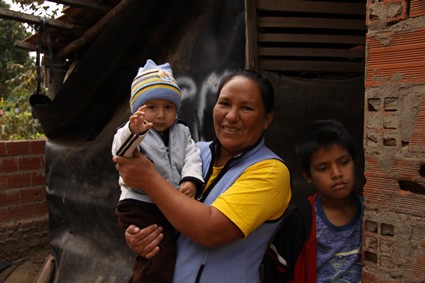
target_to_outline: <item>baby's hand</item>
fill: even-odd
[[[179,187],[179,191],[192,198],[194,198],[196,194],[196,187],[195,183],[194,183],[190,181],[184,181],[186,182],[182,182]]]
[[[145,118],[145,113],[146,107],[147,106],[143,105],[130,117],[130,124],[129,126],[132,133],[138,135],[143,134],[152,127],[153,124],[146,121]]]

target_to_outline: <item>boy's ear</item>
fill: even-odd
[[[303,172],[303,176],[305,180],[309,183],[311,183],[312,180],[311,179],[310,175],[305,172]]]

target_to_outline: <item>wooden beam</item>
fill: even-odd
[[[289,71],[322,72],[349,73],[363,73],[365,69],[365,66],[363,62],[343,62],[321,61],[306,61],[284,60],[259,60],[260,68],[261,70],[276,71]]]
[[[245,0],[245,11],[246,9],[245,18],[246,23],[245,28],[246,39],[245,46],[245,68],[248,69],[255,70],[258,68],[257,63],[257,24],[256,19],[257,19],[255,3],[256,3],[256,0]]]
[[[37,46],[31,43],[24,41],[17,41],[19,40],[15,41],[14,46],[15,47],[30,51],[35,51],[37,50]]]
[[[102,4],[96,1],[78,0],[49,0],[49,2],[52,2],[65,5],[66,6],[68,6],[80,8],[88,8],[103,11],[108,11],[113,7],[109,5]]]
[[[286,57],[319,57],[340,58],[361,59],[365,58],[365,52],[364,48],[360,49],[347,49],[325,48],[283,48],[263,47],[258,48],[258,55],[261,56]]]
[[[323,29],[336,29],[359,30],[364,30],[366,34],[366,27],[364,19],[360,20],[352,19],[341,19],[319,18],[293,17],[258,17],[258,27],[261,28],[265,27],[268,28],[300,28]]]
[[[70,43],[57,53],[56,56],[60,58],[64,58],[71,54],[81,47],[90,42],[110,23],[111,19],[118,15],[128,4],[130,0],[123,0],[118,4],[93,26],[89,29],[81,36],[75,40]]]
[[[257,0],[257,9],[262,10],[278,12],[302,12],[328,14],[339,14],[362,15],[366,15],[366,3],[333,2],[315,1],[308,1],[280,0]]]
[[[344,44],[365,45],[365,36],[349,35],[339,35],[317,34],[260,34],[258,37],[258,42],[264,42],[287,43],[314,43],[337,44]]]
[[[68,30],[73,30],[77,31],[82,29],[82,27],[72,24],[57,20],[51,19],[47,19],[29,14],[13,11],[8,9],[0,8],[0,18],[10,19],[11,20],[28,23],[31,24],[40,25],[42,21],[44,21],[46,26],[47,27],[51,27],[63,29]]]

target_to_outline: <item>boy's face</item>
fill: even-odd
[[[153,129],[159,133],[163,132],[170,128],[174,124],[176,117],[177,113],[177,109],[174,103],[168,100],[162,99],[155,99],[149,100],[146,104],[145,119],[149,122],[153,123]]]
[[[319,148],[312,156],[310,164],[310,177],[305,175],[304,176],[308,182],[315,186],[320,194],[324,197],[332,199],[341,199],[350,195],[354,188],[355,178],[355,164],[348,150],[337,144],[335,144],[327,148]]]

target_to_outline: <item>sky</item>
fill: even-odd
[[[52,2],[44,1],[43,5],[41,6],[46,7],[46,13],[43,13],[43,10],[39,10],[41,14],[36,14],[39,16],[44,16],[48,14],[49,13],[51,14],[54,9],[60,9],[64,6],[63,5]],[[29,13],[24,11],[19,4],[16,4],[11,1],[13,0],[2,0],[6,3],[10,5],[10,10],[26,13]]]
[[[24,13],[30,13],[30,12],[23,10],[19,4],[16,4],[11,1],[13,0],[2,0],[6,3],[10,5],[10,10],[16,11]],[[45,1],[42,5],[46,6],[46,11],[57,9],[62,9],[63,5],[52,2]],[[34,33],[34,30],[30,26],[25,23],[23,24],[30,33]],[[30,56],[35,57],[36,55],[36,53],[31,51],[30,53],[29,51]],[[46,13],[47,14],[40,13],[42,14],[37,14],[37,16],[45,16],[48,14]],[[41,9],[41,11],[45,11],[43,10]],[[52,14],[52,13],[53,12],[49,13]]]

